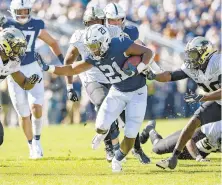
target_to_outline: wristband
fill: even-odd
[[[54,73],[55,69],[55,66],[53,65],[49,65],[49,67],[48,72],[53,73]]]
[[[57,56],[59,60],[63,65],[64,63],[64,58],[62,54],[61,54]]]
[[[139,74],[146,68],[146,64],[142,62],[138,64],[140,65],[137,66],[138,75]]]

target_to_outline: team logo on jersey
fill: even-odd
[[[35,27],[28,27],[28,29],[33,29]]]

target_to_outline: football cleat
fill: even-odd
[[[112,172],[117,173],[121,172],[122,170],[122,163],[121,165],[122,161],[118,161],[115,157],[113,157],[112,162]]]
[[[155,129],[156,125],[156,121],[155,120],[151,120],[150,122],[149,120],[147,125],[140,135],[140,142],[141,144],[145,144],[149,138],[149,132],[153,129]]]
[[[108,132],[105,134],[96,134],[93,139],[92,142],[92,149],[94,150],[98,149],[102,141],[104,141],[104,140],[106,137],[108,133]]]
[[[39,140],[37,140],[33,139],[32,143],[32,147],[33,153],[31,158],[34,159],[38,159],[43,157],[43,153],[41,145]]]
[[[143,152],[142,148],[141,148],[138,150],[134,148],[132,149],[132,153],[138,160],[139,158],[140,163],[145,164],[149,164],[151,161],[149,157]]]
[[[178,159],[176,159],[178,158],[173,156],[169,158],[168,159],[162,160],[156,163],[156,166],[163,169],[168,169],[166,168],[172,169],[176,168]]]
[[[109,147],[107,147],[105,148],[106,154],[106,158],[108,162],[111,162],[115,155],[113,149]]]

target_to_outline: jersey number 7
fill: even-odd
[[[28,43],[26,52],[31,52],[32,48],[33,40],[34,42],[35,31],[22,31],[26,38],[27,43]]]

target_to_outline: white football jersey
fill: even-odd
[[[92,82],[96,81],[100,83],[103,83],[108,84],[109,82],[107,78],[105,76],[97,67],[93,67],[87,71],[80,74],[79,75],[80,78],[84,86],[86,82]],[[85,30],[76,30],[73,34],[70,40],[70,44],[77,48],[83,60],[89,55],[89,53],[85,45],[84,44],[84,38]]]
[[[9,75],[18,71],[19,71],[20,67],[20,63],[19,59],[14,61],[9,60],[7,64],[3,64],[3,62],[0,56],[0,82],[1,82]]]
[[[221,54],[214,53],[210,59],[205,72],[202,71],[198,69],[199,70],[194,69],[190,69],[185,66],[185,64],[182,65],[181,69],[191,78],[206,92],[212,92],[217,90],[220,88],[221,88],[220,80],[221,76],[221,66],[222,68],[221,61]],[[217,103],[221,105],[221,100],[218,100]]]
[[[205,134],[209,141],[209,143],[215,147],[218,146],[218,141],[222,136],[222,122],[221,120],[216,122],[211,123],[201,126],[201,131]]]

